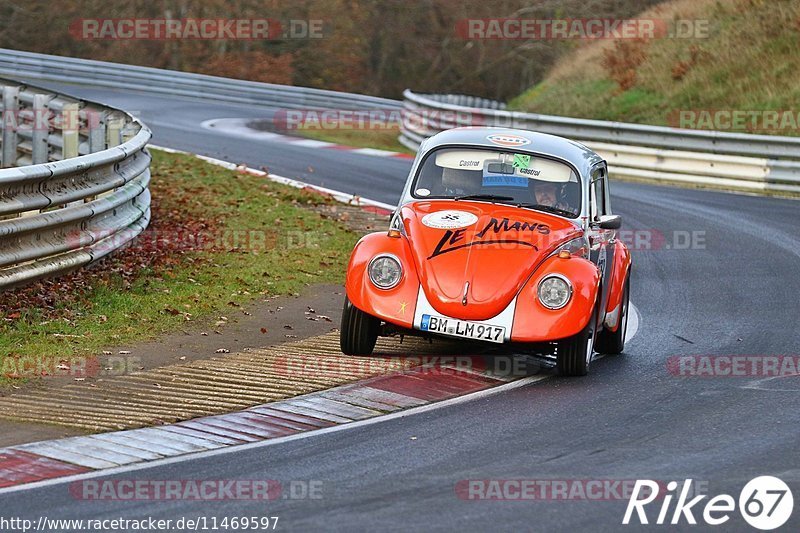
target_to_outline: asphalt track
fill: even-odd
[[[616,182],[612,184],[613,209],[622,216],[629,241],[636,241],[631,293],[641,315],[640,330],[623,355],[595,361],[587,378],[565,379],[554,377],[532,384],[419,413],[274,444],[145,468],[112,476],[117,479],[228,479],[321,480],[322,499],[282,499],[272,502],[232,501],[90,502],[74,499],[63,482],[0,496],[4,516],[64,518],[280,516],[279,530],[389,530],[618,531],[655,528],[620,525],[628,501],[478,501],[461,499],[455,489],[459,481],[479,479],[592,480],[696,480],[712,494],[738,495],[747,481],[761,475],[776,475],[794,489],[795,512],[783,530],[797,531],[800,524],[800,378],[761,379],[757,377],[678,377],[667,367],[670,357],[692,355],[798,355],[800,342],[798,324],[800,284],[800,244],[797,201]],[[269,117],[269,111],[60,85],[63,90],[137,111],[153,130],[157,144],[260,167],[285,176],[391,203],[397,201],[410,162],[289,146],[278,142],[253,142],[200,128],[201,121],[227,117]],[[720,530],[753,531],[736,511]],[[661,503],[648,507],[651,523]],[[705,530],[705,526],[688,527],[684,520],[678,529]],[[686,236],[694,233],[694,244],[686,247]]]

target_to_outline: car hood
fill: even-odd
[[[403,206],[401,215],[425,296],[434,309],[447,316],[469,320],[487,320],[499,314],[508,306],[540,262],[562,243],[580,235],[582,230],[575,222],[550,214],[506,205],[467,201],[423,201]]]

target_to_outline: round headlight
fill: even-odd
[[[372,259],[369,265],[368,270],[369,277],[373,284],[382,289],[388,289],[392,288],[398,284],[401,278],[402,272],[402,268],[398,259],[390,255],[379,255]]]
[[[572,287],[569,281],[561,275],[552,275],[543,279],[540,283],[538,289],[538,296],[542,305],[549,309],[559,309],[565,306],[569,301],[572,295]]]

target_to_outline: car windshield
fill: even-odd
[[[581,206],[581,192],[580,181],[572,168],[563,163],[529,154],[486,149],[441,148],[428,155],[418,171],[411,190],[413,196],[420,199],[443,198],[462,200],[481,200],[522,206],[554,213],[565,217],[574,218],[579,215]]]

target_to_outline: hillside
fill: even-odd
[[[124,63],[258,81],[312,87],[400,98],[403,90],[410,87],[421,92],[456,92],[506,100],[538,81],[573,42],[560,39],[540,41],[470,37],[458,30],[470,21],[510,19],[626,19],[660,0],[450,0],[428,1],[386,0],[296,0],[288,2],[256,0],[171,0],[128,2],[109,2],[105,0],[61,0],[55,10],[50,0],[27,0],[23,2],[0,1],[0,48],[5,48]],[[160,35],[156,22],[169,20],[177,25],[175,33]],[[212,22],[207,34],[199,35],[196,22]],[[243,22],[242,30],[224,31],[233,22]],[[142,25],[135,33],[127,29],[134,20]]]
[[[532,112],[598,119],[735,131],[797,135],[800,130],[797,103],[800,99],[800,0],[673,0],[646,11],[639,17],[671,20],[708,20],[708,31],[697,38],[661,38],[646,40],[612,40],[591,42],[564,56],[541,82],[513,100],[510,107]],[[753,113],[756,109],[767,113]]]

